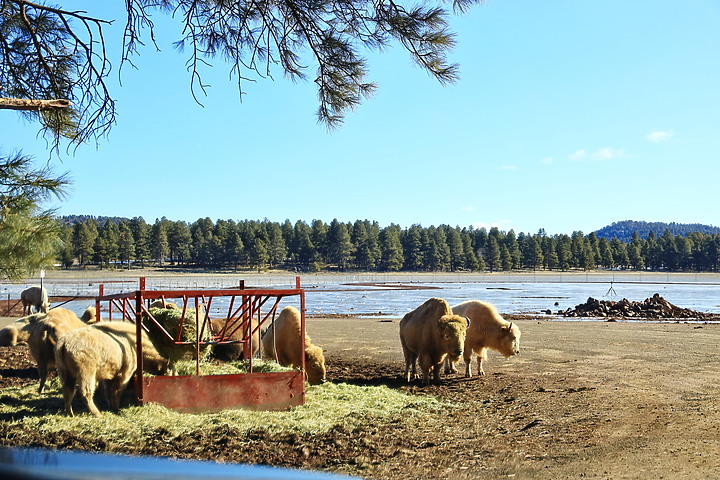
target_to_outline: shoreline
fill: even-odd
[[[560,272],[556,271],[517,272],[462,272],[454,273],[432,272],[396,272],[388,273],[366,272],[343,272],[297,273],[279,270],[258,273],[254,271],[171,271],[159,269],[103,270],[90,269],[86,270],[47,270],[43,281],[47,283],[62,283],[93,282],[120,283],[138,281],[141,276],[149,279],[172,278],[210,278],[243,280],[250,285],[256,284],[263,285],[268,283],[295,284],[295,277],[300,277],[301,285],[305,288],[312,288],[312,284],[321,281],[330,281],[334,283],[582,283],[701,284],[720,285],[720,272],[682,272],[592,271],[585,272],[577,271]],[[29,277],[18,282],[0,281],[1,285],[36,284],[40,282],[40,277]]]

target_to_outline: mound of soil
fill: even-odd
[[[653,319],[658,320],[662,319],[669,320],[685,319],[712,320],[718,317],[713,314],[679,307],[674,305],[656,293],[651,298],[647,298],[641,302],[633,302],[624,298],[619,301],[600,300],[590,297],[585,303],[577,305],[574,309],[557,312],[566,317],[599,317]]]

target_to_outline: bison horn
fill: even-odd
[[[465,318],[467,322],[467,326],[471,326],[470,325],[471,322],[469,317],[465,316],[464,318]]]
[[[513,322],[511,321],[508,326],[507,329],[509,331],[511,331],[513,324]]]

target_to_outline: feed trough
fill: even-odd
[[[96,308],[105,320],[123,320],[135,323],[140,340],[140,329],[152,333],[153,343],[161,343],[170,358],[191,357],[196,361],[195,375],[142,376],[142,345],[138,340],[137,349],[138,368],[135,379],[135,390],[139,404],[156,403],[181,411],[215,411],[232,408],[267,410],[286,409],[303,404],[305,399],[305,374],[304,355],[301,369],[281,372],[253,372],[252,337],[274,320],[281,300],[285,298],[298,303],[303,337],[305,330],[305,300],[299,277],[295,277],[295,288],[279,289],[245,288],[243,281],[238,289],[192,290],[145,290],[145,279],[141,277],[139,290],[105,296],[102,284],[96,301]],[[204,353],[215,345],[235,344],[241,348],[248,365],[248,373],[202,375],[200,365]],[[176,309],[174,316],[180,319],[171,325],[163,324],[158,313],[165,307]]]

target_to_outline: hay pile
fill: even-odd
[[[49,394],[38,394],[36,386],[12,387],[0,390],[0,416],[11,420],[15,428],[24,428],[37,432],[47,438],[92,438],[92,445],[102,445],[103,450],[109,452],[133,452],[140,446],[157,442],[157,431],[163,431],[164,442],[171,443],[177,438],[201,438],[210,426],[220,430],[236,432],[238,441],[251,443],[255,441],[252,435],[262,431],[271,434],[295,433],[300,434],[321,434],[339,426],[349,431],[360,425],[395,423],[412,423],[423,425],[423,419],[458,406],[431,397],[410,395],[384,386],[361,386],[330,382],[308,388],[305,404],[286,411],[257,411],[234,409],[208,413],[180,413],[156,404],[123,407],[119,412],[103,411],[102,417],[94,417],[85,413],[72,417],[64,415],[62,396],[60,390],[50,390]]]
[[[148,327],[148,335],[160,354],[169,359],[171,366],[180,359],[191,359],[196,360],[196,352],[194,343],[197,335],[195,308],[187,308],[183,322],[182,309],[172,308],[152,307],[147,310],[157,321],[173,338],[177,338],[182,322],[182,330],[179,341],[193,343],[189,345],[176,345],[168,339],[164,333],[144,314],[143,323]],[[200,359],[206,359],[210,354],[213,347],[206,345],[200,347]],[[210,341],[210,329],[206,327],[198,341]],[[204,315],[202,309],[199,315]]]
[[[249,361],[245,360],[240,360],[236,361],[217,363],[209,361],[200,361],[200,375],[223,375],[245,373],[249,373]],[[292,371],[292,367],[285,367],[280,365],[273,361],[267,361],[255,358],[253,361],[253,373],[280,372]],[[195,375],[197,365],[195,361],[187,360],[180,360],[175,364],[176,370],[178,375]]]

